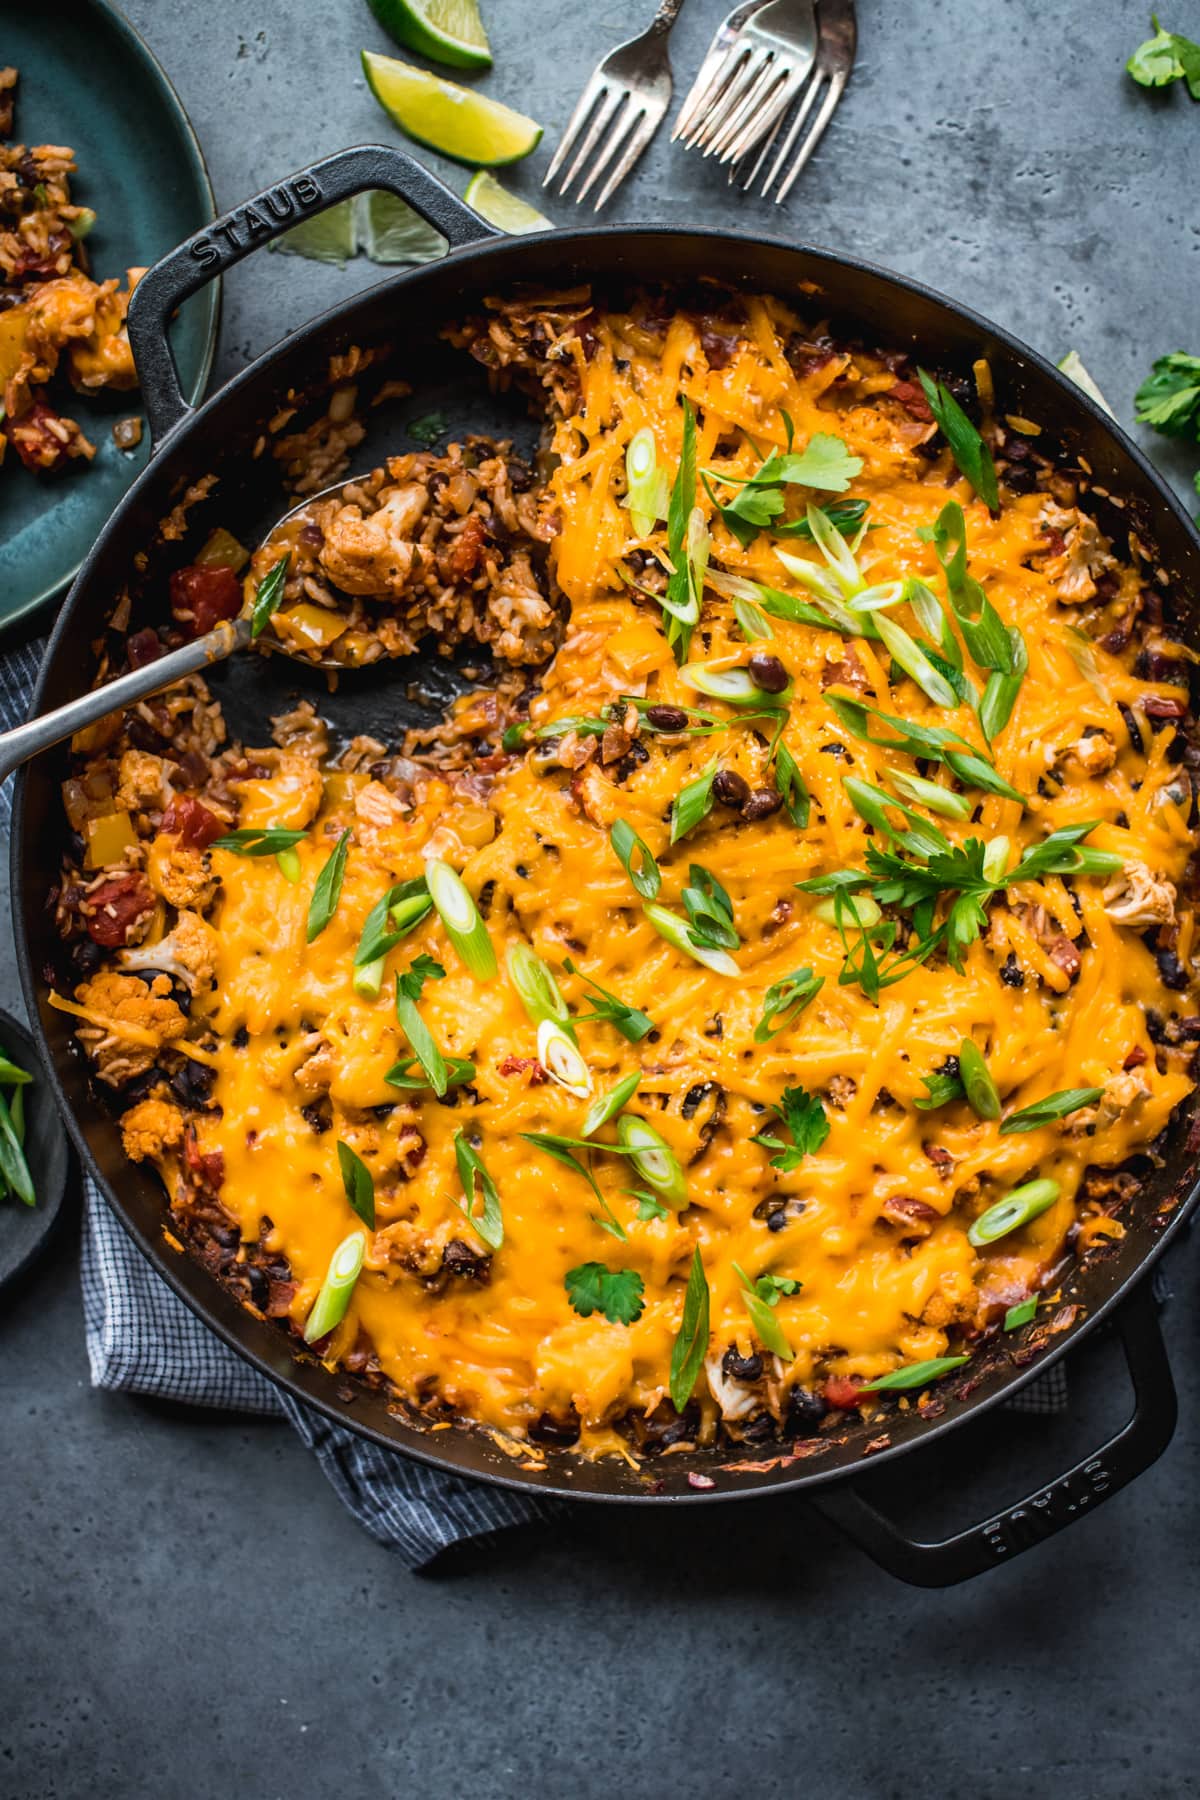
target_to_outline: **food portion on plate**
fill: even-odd
[[[1006,413],[982,362],[971,392],[770,296],[711,291],[503,296],[447,333],[499,383],[523,387],[546,422],[536,479],[498,442],[403,457],[321,499],[225,580],[224,608],[257,607],[264,631],[309,608],[357,660],[405,651],[425,637],[491,643],[494,666],[435,729],[337,743],[308,702],[238,744],[198,678],[81,735],[63,795],[75,846],[54,899],[64,950],[51,1003],[67,1011],[133,1159],[161,1171],[171,1232],[244,1302],[336,1367],[383,1388],[414,1421],[473,1420],[536,1456],[552,1445],[634,1457],[682,1445],[830,1439],[850,1419],[940,1408],[1005,1331],[1032,1357],[1076,1316],[1059,1289],[1073,1263],[1112,1251],[1160,1137],[1192,1091],[1197,1019],[1191,651],[1174,636],[1170,588],[1125,511],[1029,419]],[[200,562],[173,577],[176,621],[199,632],[209,613],[180,602]],[[131,662],[157,655],[174,627],[139,628],[125,646]]]
[[[72,202],[69,179],[75,171],[74,151],[57,143],[30,147],[12,141],[18,71],[0,68],[0,401],[3,407],[0,464],[8,447],[32,471],[45,474],[94,457],[95,447],[77,421],[61,408],[71,391],[84,396],[102,389],[129,390],[137,385],[125,324],[129,296],[143,269],[129,269],[124,289],[117,279],[93,280],[85,241],[96,220],[93,209]],[[140,440],[140,420],[120,420],[113,431],[121,447],[130,448]]]

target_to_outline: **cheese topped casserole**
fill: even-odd
[[[889,352],[836,342],[773,297],[603,301],[579,292],[496,303],[449,334],[500,380],[522,384],[545,415],[547,453],[537,482],[503,444],[397,459],[260,546],[242,579],[219,544],[173,580],[177,616],[192,630],[246,603],[295,642],[295,608],[319,609],[324,648],[354,632],[353,660],[370,659],[373,633],[493,644],[495,670],[438,728],[391,747],[363,737],[335,747],[309,705],[278,719],[266,748],[226,744],[219,712],[198,680],[84,737],[65,800],[80,845],[57,897],[79,1039],[120,1112],[127,1152],[162,1171],[173,1231],[251,1306],[303,1336],[323,1360],[384,1384],[412,1417],[475,1420],[516,1440],[627,1454],[682,1443],[813,1434],[929,1389],[1005,1328],[1042,1343],[1066,1322],[1053,1298],[1068,1259],[1118,1241],[1137,1167],[1193,1087],[1195,917],[1187,650],[1169,637],[1161,588],[1136,539],[1114,542],[1121,511],[1043,443],[1036,422],[997,415],[982,364],[978,405]],[[132,661],[159,653],[160,636],[131,638]]]

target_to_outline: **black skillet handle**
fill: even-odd
[[[452,250],[500,235],[412,157],[390,146],[361,145],[338,152],[288,177],[218,219],[167,254],[150,269],[135,288],[128,315],[129,337],[155,450],[192,410],[185,401],[168,338],[168,322],[178,306],[199,288],[311,214],[366,190],[385,189],[400,197],[447,239]]]
[[[909,1583],[924,1587],[945,1587],[981,1574],[1039,1543],[1095,1507],[1145,1471],[1157,1459],[1172,1438],[1177,1411],[1174,1385],[1149,1280],[1142,1280],[1115,1315],[1135,1389],[1133,1417],[1111,1440],[1046,1486],[1004,1511],[943,1541],[925,1542],[910,1539],[850,1485],[823,1488],[808,1496],[813,1505],[839,1527],[888,1572]]]

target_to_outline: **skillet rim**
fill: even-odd
[[[1152,1270],[1200,1201],[1200,1169],[1176,1201],[1169,1219],[1112,1287],[1027,1367],[990,1371],[977,1391],[871,1457],[833,1467],[803,1466],[764,1471],[763,1477],[712,1489],[665,1492],[611,1487],[582,1492],[560,1477],[558,1461],[537,1469],[498,1466],[468,1467],[437,1453],[436,1441],[481,1446],[487,1429],[468,1423],[435,1437],[397,1417],[392,1432],[378,1427],[337,1397],[332,1376],[314,1361],[302,1360],[284,1334],[272,1332],[287,1368],[247,1343],[247,1328],[259,1323],[190,1257],[170,1254],[161,1228],[153,1238],[128,1216],[115,1185],[105,1177],[65,1088],[45,1030],[42,985],[34,970],[26,923],[27,894],[20,862],[25,839],[28,769],[18,772],[13,804],[10,861],[17,960],[29,1021],[61,1116],[86,1168],[126,1233],[170,1288],[226,1345],[275,1386],[360,1436],[434,1470],[515,1492],[603,1504],[666,1505],[738,1500],[852,1482],[989,1411],[1055,1365],[1117,1309]],[[990,319],[923,283],[858,256],[773,236],[689,226],[611,224],[528,234],[519,240],[489,236],[453,249],[437,262],[408,269],[368,286],[283,336],[173,425],[111,515],[74,580],[47,643],[29,711],[35,717],[95,565],[143,496],[162,476],[174,456],[205,423],[263,380],[275,365],[305,350],[391,291],[413,288],[453,263],[472,268],[553,239],[567,262],[575,245],[615,239],[638,245],[650,240],[681,239],[772,251],[821,267],[862,275],[946,313],[978,336],[1049,379],[1070,415],[1072,406],[1118,446],[1170,514],[1200,562],[1200,534],[1179,497],[1117,420],[1038,352]],[[213,1296],[191,1292],[190,1274],[200,1277]],[[324,1372],[330,1395],[308,1390]],[[586,1464],[593,1478],[606,1472],[603,1463]],[[561,1469],[581,1467],[577,1457]]]

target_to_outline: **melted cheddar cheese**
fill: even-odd
[[[647,758],[616,767],[534,748],[506,759],[483,796],[436,772],[404,804],[365,775],[330,772],[291,886],[268,859],[212,851],[219,944],[216,988],[195,1012],[218,1040],[217,1110],[199,1120],[200,1149],[224,1154],[223,1204],[250,1240],[264,1219],[297,1284],[290,1317],[302,1326],[336,1245],[356,1225],[339,1176],[336,1141],[350,1143],[374,1175],[378,1221],[348,1315],[322,1352],[334,1364],[365,1340],[400,1394],[522,1437],[540,1416],[579,1417],[585,1448],[618,1449],[614,1423],[662,1403],[692,1255],[698,1245],[712,1296],[707,1415],[730,1408],[718,1365],[725,1350],[758,1348],[735,1266],[800,1282],[774,1309],[796,1360],[766,1359],[769,1403],[832,1376],[871,1378],[958,1347],[999,1322],[1006,1306],[1051,1282],[1070,1229],[1098,1209],[1080,1194],[1086,1169],[1116,1165],[1157,1136],[1192,1086],[1185,1062],[1150,1039],[1146,1012],[1178,1012],[1142,930],[1110,917],[1103,878],[1049,878],[999,895],[959,974],[940,954],[871,1001],[856,984],[840,985],[843,944],[796,882],[862,862],[871,836],[841,785],[848,773],[875,784],[911,758],[851,738],[823,697],[849,679],[879,709],[982,741],[971,711],[940,711],[868,641],[774,619],[771,644],[794,683],[784,738],[813,798],[809,827],[798,831],[783,811],[751,824],[719,806],[676,847],[669,844],[671,800],[716,754],[754,788],[771,787],[766,735],[735,721],[718,736],[646,739]],[[945,593],[933,547],[920,536],[950,497],[964,505],[971,572],[1026,641],[1030,665],[994,760],[1028,805],[981,793],[971,822],[936,821],[951,839],[1008,837],[1013,858],[1061,825],[1098,820],[1089,842],[1178,885],[1193,845],[1167,728],[1152,731],[1144,699],[1181,690],[1141,679],[1097,641],[1103,619],[1132,604],[1139,577],[1126,568],[1089,607],[1060,604],[1067,577],[1044,526],[1045,494],[1011,495],[993,518],[945,455],[917,454],[926,427],[890,395],[896,379],[878,361],[841,355],[798,377],[784,354],[791,315],[768,299],[747,302],[741,340],[723,368],[709,366],[696,320],[679,313],[660,336],[625,315],[598,315],[589,355],[574,337],[578,409],[553,424],[554,574],[569,609],[564,639],[530,708],[533,724],[599,711],[625,694],[691,706],[656,604],[621,577],[632,551],[666,553],[666,526],[639,540],[621,503],[628,438],[648,425],[672,475],[680,454],[683,394],[697,413],[698,465],[749,476],[792,419],[798,446],[832,431],[864,465],[850,492],[871,505],[859,559],[874,581],[915,575]],[[588,975],[654,1019],[656,1031],[635,1047],[603,1020],[577,1026],[597,1093],[640,1071],[631,1111],[652,1120],[686,1170],[687,1208],[639,1223],[623,1158],[597,1155],[593,1172],[629,1241],[603,1233],[587,1182],[525,1141],[523,1132],[578,1133],[588,1104],[538,1076],[535,1032],[504,967],[507,947],[529,943],[554,969],[573,1014],[591,1010]],[[351,965],[365,917],[387,887],[420,875],[430,854],[454,864],[483,906],[500,973],[481,983],[465,970],[435,912],[391,952],[378,1001],[355,995]],[[731,895],[740,942],[736,980],[710,972],[656,935],[608,838],[613,821],[626,819],[661,862],[663,903],[677,908],[693,862],[711,871]],[[1008,1137],[962,1102],[922,1112],[923,1082],[967,1036],[983,1051],[1007,1112],[1063,1088],[1104,1088],[1090,1114]],[[394,1011],[394,977],[424,952],[446,968],[422,993],[419,1010],[443,1053],[475,1062],[474,1082],[442,1102],[387,1085],[386,1071],[410,1051]],[[438,1276],[445,1244],[458,1238],[484,1254],[463,1214],[452,1140],[464,1130],[501,1194],[505,1236],[483,1280]],[[831,1126],[826,1142],[785,1174],[756,1140],[788,1085],[821,1095]],[[646,1306],[631,1326],[576,1314],[563,1282],[568,1270],[592,1260],[641,1274]],[[1034,1175],[1058,1179],[1062,1197],[1035,1221],[980,1253],[966,1231],[985,1207]],[[713,533],[712,565],[799,594],[767,530],[742,549],[697,488]],[[754,1041],[768,988],[805,964],[824,981],[816,1000],[765,1044]],[[292,777],[280,774],[241,784],[240,825],[307,823]],[[304,927],[315,876],[344,828],[353,831],[337,914],[311,945]],[[709,589],[691,655],[744,663],[750,651],[727,601]],[[1194,920],[1179,899],[1173,947],[1189,969]],[[1053,954],[1056,938],[1078,940],[1078,974]],[[485,732],[477,701],[457,721],[467,736]],[[922,1227],[906,1231],[896,1204],[918,1202]],[[1072,749],[1102,734],[1112,762]],[[816,559],[816,546],[791,537],[786,549]]]

